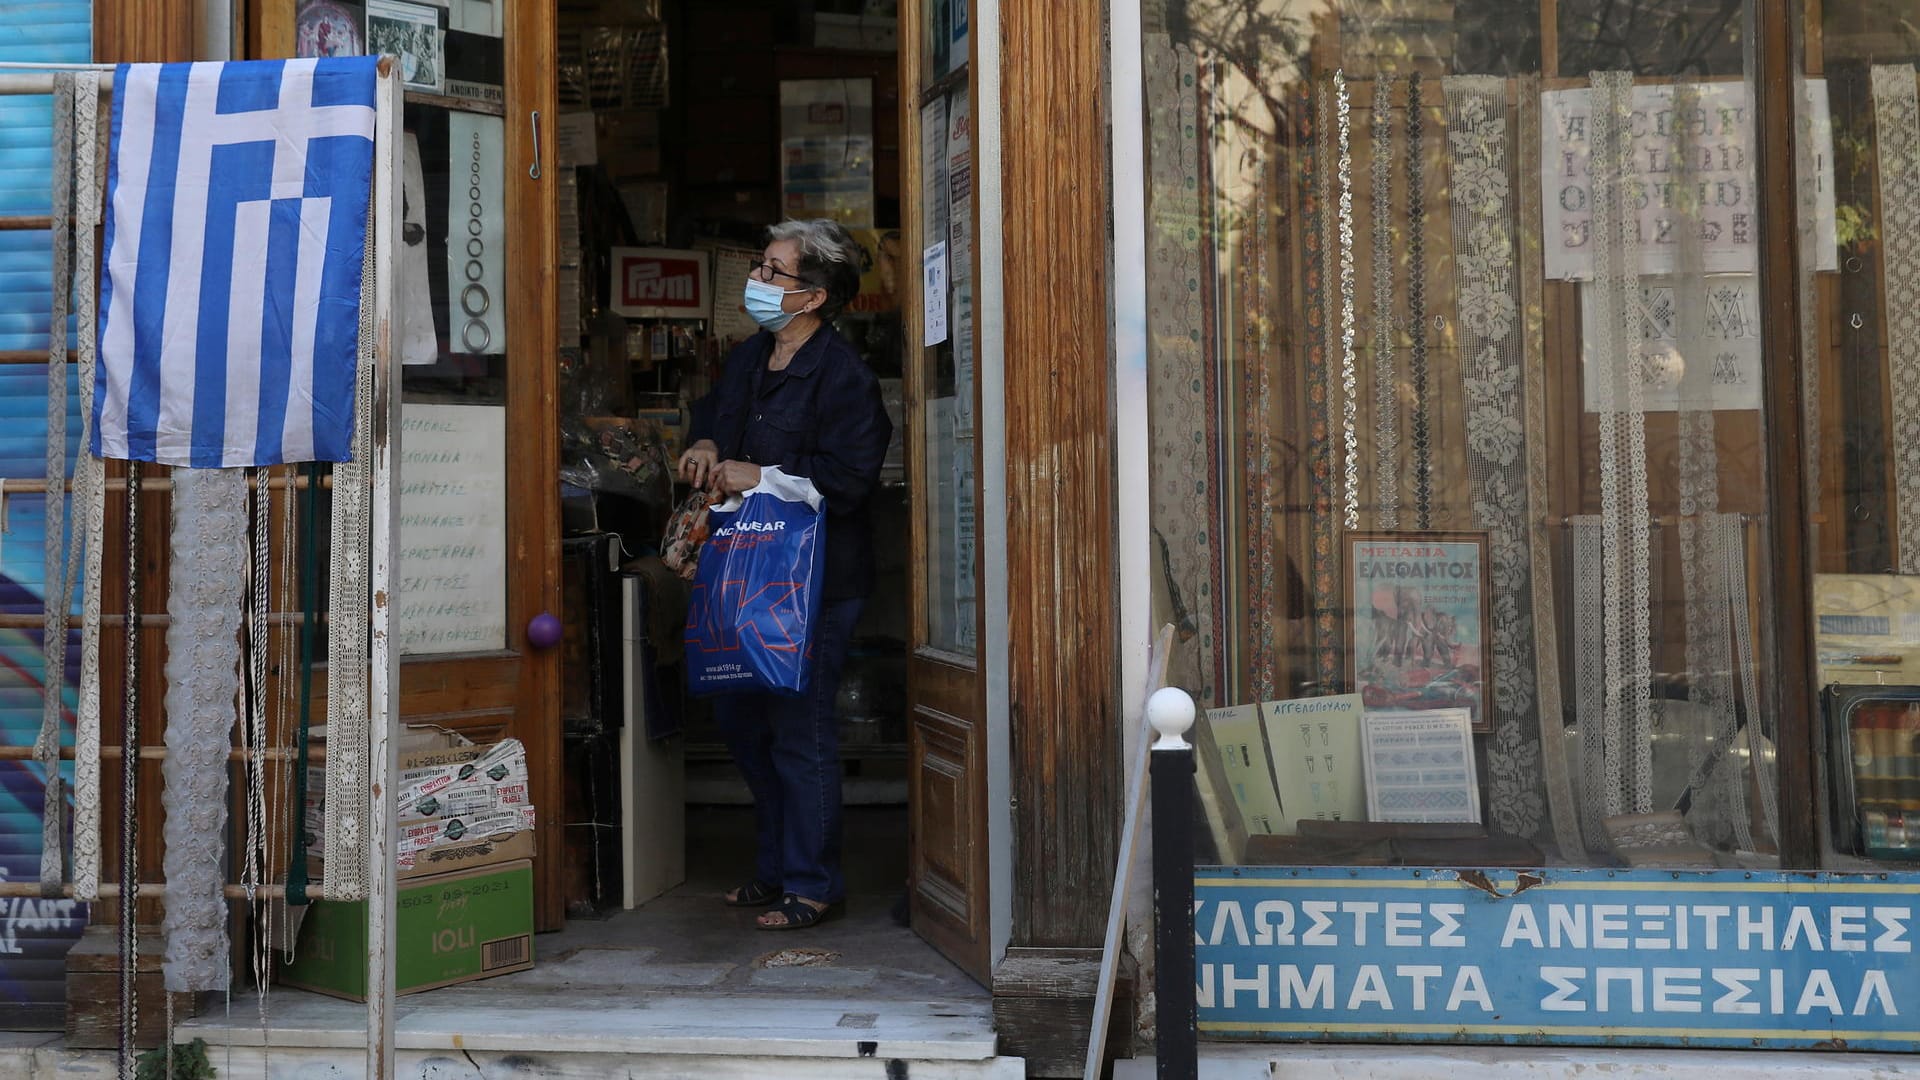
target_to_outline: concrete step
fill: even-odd
[[[397,1077],[422,1080],[462,1077],[570,1080],[605,1077],[785,1080],[1014,1080],[1025,1075],[1020,1059],[998,1056],[987,1002],[902,1002],[820,994],[802,997],[764,993],[651,992],[596,995],[573,989],[550,991],[527,988],[508,997],[476,983],[401,999],[396,1011]],[[252,995],[235,995],[229,1014],[216,1002],[213,1013],[176,1025],[177,1042],[204,1039],[220,1076],[308,1080],[364,1076],[364,1005],[279,988],[272,994],[264,1029]],[[58,1036],[24,1037],[0,1045],[0,1076],[23,1080],[110,1074],[113,1052],[64,1049]]]

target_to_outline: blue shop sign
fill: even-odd
[[[1204,867],[1195,872],[1196,984],[1201,1034],[1226,1038],[1813,1048],[1913,1051],[1920,1048],[1920,966],[1913,953],[1920,936],[1920,874],[1847,875],[1748,871],[1469,870]]]

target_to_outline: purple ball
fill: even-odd
[[[531,619],[527,628],[528,641],[534,648],[541,649],[549,648],[559,643],[563,638],[564,630],[561,620],[551,613],[543,612]]]

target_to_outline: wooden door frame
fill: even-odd
[[[528,753],[531,796],[538,811],[535,914],[537,930],[556,930],[564,925],[564,763],[561,654],[558,648],[535,650],[528,644],[526,626],[536,612],[563,615],[558,469],[559,465],[557,260],[558,252],[555,121],[557,117],[557,4],[549,0],[515,0],[504,27],[506,111],[505,122],[506,214],[518,227],[508,245],[508,264],[517,276],[508,293],[508,431],[513,442],[532,451],[513,454],[508,463],[508,499],[518,504],[514,512],[534,517],[517,535],[537,537],[538,549],[514,551],[515,561],[525,572],[508,577],[509,646],[521,655],[517,729]]]
[[[1109,71],[1108,41],[1126,47],[1104,0],[999,0],[1000,181],[1006,192],[1002,233],[1007,533],[1007,670],[1010,748],[1012,938],[994,977],[995,1016],[1003,1052],[1023,1056],[1040,1075],[1079,1074],[1098,975],[1122,816],[1122,655],[1133,656],[1126,617],[1141,614],[1121,600],[1145,585],[1144,536],[1120,535],[1134,521],[1117,470],[1122,440],[1144,440],[1144,430],[1116,431],[1134,418],[1120,389],[1144,384],[1144,370],[1115,368],[1115,343],[1143,333],[1144,303],[1128,308],[1115,305],[1116,214],[1114,170],[1120,143],[1109,144],[1109,124],[1139,123],[1137,32],[1133,40],[1135,81],[1127,97],[1121,70]],[[1116,1021],[1109,1045],[1124,1045],[1133,1026]],[[1115,1012],[1127,1017],[1132,991],[1121,986]],[[1137,277],[1143,261],[1117,271]]]
[[[1117,850],[1122,782],[1117,708],[1119,647],[1112,344],[1109,322],[1109,169],[1105,94],[1107,17],[1103,0],[1002,0],[1003,185],[1020,196],[1005,205],[1004,289],[1011,707],[1015,725],[1013,753],[1015,893],[1013,945],[1095,949],[1104,939],[1107,889],[1083,886],[1110,882]]]
[[[988,366],[978,328],[982,313],[980,144],[977,123],[971,136],[969,203],[974,216],[969,247],[969,272],[975,298],[971,323],[952,332],[974,334],[974,472],[976,517],[974,583],[976,649],[970,657],[930,647],[925,642],[929,612],[926,589],[930,544],[923,514],[927,457],[922,416],[928,397],[924,383],[924,310],[920,254],[930,241],[923,234],[922,110],[925,67],[922,51],[928,0],[906,0],[899,8],[897,57],[901,100],[900,200],[903,247],[915,272],[902,279],[902,321],[905,346],[904,395],[907,424],[905,439],[910,482],[909,715],[909,822],[917,827],[925,797],[923,753],[938,750],[957,756],[964,775],[967,879],[976,891],[964,926],[916,906],[915,931],[983,983],[989,982],[995,956],[993,914],[997,899],[991,871],[995,832],[988,794],[992,759],[985,658],[990,652],[986,565],[996,557],[981,532],[986,449],[977,429],[984,414],[981,372]],[[978,26],[971,22],[965,80],[970,115],[977,121],[980,106]],[[920,894],[917,832],[910,832],[910,903]],[[928,696],[939,702],[965,701],[968,716],[956,716],[922,704]],[[922,745],[921,716],[941,744],[937,749]],[[952,89],[943,78],[927,89],[945,96]]]

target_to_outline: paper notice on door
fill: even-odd
[[[947,242],[941,241],[926,248],[923,257],[923,305],[924,345],[930,347],[946,341],[948,336],[948,277]]]
[[[713,253],[714,299],[712,313],[714,334],[724,342],[744,341],[760,329],[744,308],[742,299],[753,261],[760,255],[756,250],[740,248],[714,248]]]
[[[560,114],[556,127],[557,158],[563,167],[592,166],[598,164],[597,141],[597,128],[595,114],[588,110]]]
[[[948,232],[949,220],[947,163],[948,111],[945,96],[937,96],[921,109],[921,165],[925,196],[922,209],[923,236],[927,238],[945,238]]]
[[[504,407],[406,402],[402,415],[403,446],[398,478],[400,489],[400,569],[396,582],[396,638],[402,655],[491,651],[507,647],[506,567],[507,563],[506,498],[507,439]]]

